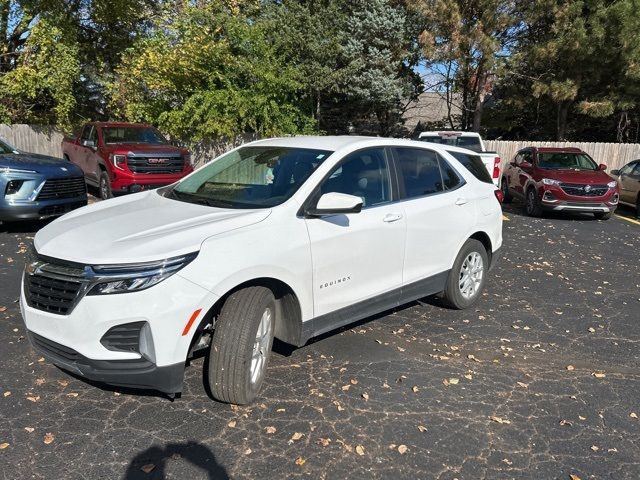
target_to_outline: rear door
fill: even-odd
[[[474,224],[476,212],[471,198],[473,194],[470,188],[450,164],[433,150],[410,147],[393,147],[393,152],[398,172],[400,196],[404,199],[402,204],[407,221],[407,230],[405,254],[403,266],[403,285],[421,287],[420,282],[430,279],[446,278],[446,272],[451,268],[467,225]]]
[[[635,205],[637,198],[638,192],[640,189],[640,162],[631,163],[622,168],[620,172],[620,200],[625,203]]]

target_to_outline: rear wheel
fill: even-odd
[[[606,220],[612,217],[610,212],[596,212],[595,214],[594,212],[594,217],[599,220]]]
[[[106,171],[102,171],[100,176],[99,183],[99,194],[101,199],[105,200],[114,197],[111,189],[111,184],[110,179]]]
[[[258,394],[263,382],[271,351],[275,324],[276,302],[273,293],[268,288],[256,286],[243,289],[232,294],[224,304],[216,322],[210,349],[207,380],[212,394],[217,400],[235,404],[246,404],[252,402]]]
[[[503,195],[503,203],[511,203],[513,198],[509,192],[508,185],[506,177],[503,177],[501,181],[501,188]]]
[[[525,201],[525,212],[528,216],[533,217],[540,217],[542,214],[542,209],[538,200],[535,188],[532,187],[527,190]]]
[[[449,275],[443,297],[446,303],[453,308],[458,309],[464,309],[470,307],[478,300],[484,287],[486,279],[486,272],[489,266],[487,251],[482,243],[474,239],[469,239],[463,246],[456,259]]]

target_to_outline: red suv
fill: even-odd
[[[568,211],[593,213],[597,219],[608,219],[618,206],[619,192],[617,182],[604,172],[606,165],[602,164],[598,165],[588,154],[577,148],[546,148],[528,147],[519,151],[512,162],[506,166],[501,181],[501,187],[506,204],[515,197],[524,200],[526,214],[530,216],[540,216],[545,211]]]

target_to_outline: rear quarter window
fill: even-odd
[[[493,181],[486,168],[480,156],[457,152],[449,151],[447,152],[455,158],[480,181],[486,183],[493,184]]]

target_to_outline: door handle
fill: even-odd
[[[459,198],[455,201],[455,205],[461,206],[466,204],[469,201],[465,198]]]
[[[390,223],[395,222],[401,219],[402,219],[402,214],[396,213],[389,213],[384,216],[383,221],[387,223]]]

